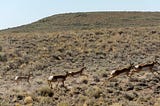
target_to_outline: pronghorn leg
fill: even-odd
[[[58,91],[59,89],[59,80],[56,85],[57,89]]]
[[[49,81],[47,81],[48,83],[49,88],[50,86]]]
[[[50,81],[50,88],[53,89],[52,84]]]
[[[62,81],[64,89],[65,88],[67,88],[65,85],[65,83],[66,82]]]
[[[19,83],[19,81],[17,79],[16,82],[17,86]]]
[[[106,80],[110,80],[116,76],[111,76]]]
[[[131,78],[130,72],[127,72],[126,74],[128,78]]]
[[[159,75],[160,73],[158,71],[154,71]]]
[[[130,72],[127,72],[128,81],[129,81],[133,78],[131,76],[133,75],[130,75]]]
[[[155,75],[153,70],[152,69],[151,67],[150,70],[154,76],[155,77],[159,79],[160,81],[160,78]]]
[[[59,85],[59,80],[56,86],[58,87]]]
[[[56,87],[59,88],[59,81],[57,81]]]
[[[27,81],[30,86],[31,84],[29,78]]]
[[[63,87],[66,89],[68,89],[66,85],[65,87],[65,82],[63,80],[62,84],[63,82]]]
[[[52,86],[52,82],[49,81],[48,83],[50,88],[53,89]]]
[[[112,78],[117,77],[114,75],[110,75],[109,79],[108,77],[107,80],[107,81],[102,84],[106,85],[106,82],[110,81]]]
[[[154,74],[153,67],[149,68],[149,69],[156,78],[156,75]]]
[[[129,71],[127,76],[131,78],[132,75],[136,72],[138,71],[135,70],[131,70],[130,73]]]
[[[101,84],[105,86],[106,86],[106,85],[109,80],[107,78],[107,81],[105,81]]]
[[[64,81],[62,81],[63,87],[65,87]]]
[[[158,75],[158,76],[154,74],[154,71],[152,69],[151,71],[155,77],[159,79],[160,80],[159,76],[158,78],[159,75],[160,74],[156,71],[155,71]]]
[[[50,80],[49,82],[48,80],[48,84],[51,89],[52,89],[51,84]]]

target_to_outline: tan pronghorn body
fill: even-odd
[[[131,64],[130,66],[122,69],[114,70],[110,73],[110,77],[107,79],[109,80],[119,75],[125,73],[123,74],[127,74],[128,77],[129,73],[133,66]]]
[[[84,67],[82,68],[78,71],[74,72],[69,72],[68,75],[71,76],[83,76],[81,75],[88,76],[82,72],[87,68],[85,67]]]
[[[17,84],[20,82],[18,81],[26,80],[30,85],[30,77],[33,75],[31,74],[24,76],[15,76],[15,79],[14,79]]]
[[[147,71],[148,70],[152,72],[154,76],[154,73],[153,68],[155,64],[160,64],[156,61],[153,61],[153,62],[145,64],[141,64],[134,66],[134,70],[132,70],[129,74],[129,76],[131,76],[135,73],[142,71]],[[156,71],[154,71],[158,74],[160,74]]]
[[[68,76],[68,72],[66,72],[66,75],[63,75],[51,76],[48,77],[48,84],[51,89],[52,89],[52,82],[58,82],[59,85],[59,82],[63,82],[62,83],[64,87],[64,82]]]

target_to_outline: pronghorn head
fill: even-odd
[[[129,62],[130,63],[129,67],[130,69],[134,67],[134,62],[133,64],[130,60]]]
[[[84,66],[83,69],[84,70],[86,70],[88,68]]]
[[[66,72],[66,76],[69,76],[71,72],[66,71],[65,74]]]
[[[30,71],[28,77],[33,78],[33,73],[31,72]]]

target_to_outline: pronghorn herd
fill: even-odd
[[[126,67],[126,68],[114,70],[110,73],[110,77],[107,79],[109,80],[123,73],[125,73],[130,79],[131,77],[134,73],[137,73],[141,71],[148,71],[152,72],[155,77],[156,75],[154,73],[153,67],[155,67],[153,66],[157,64],[160,65],[160,63],[157,62],[156,59],[152,62],[143,64],[134,65],[130,63],[130,66]],[[156,71],[155,71],[157,74],[160,74],[160,73],[159,73]]]
[[[75,76],[79,75],[77,76],[83,76],[81,75],[88,76],[82,72],[86,69],[86,67],[82,67],[79,71],[75,72],[66,72],[66,74],[64,75],[50,76],[49,75],[47,82],[48,80],[48,84],[51,89],[52,89],[52,82],[58,82],[58,84],[56,85],[58,85],[60,81],[61,81],[64,87],[65,87],[64,82],[65,81],[67,77],[71,76],[71,77]]]
[[[124,73],[125,74],[130,78],[131,78],[131,76],[135,73],[137,73],[143,71],[148,71],[152,72],[155,77],[156,75],[155,76],[153,68],[156,64],[160,65],[160,62],[159,64],[157,60],[156,62],[156,58],[153,62],[142,64],[134,65],[130,63],[130,65],[129,66],[124,68],[111,71],[109,78],[106,80],[111,80],[111,79]],[[64,82],[66,81],[67,77],[81,76],[83,75],[88,77],[88,75],[84,74],[83,71],[87,69],[86,68],[83,64],[83,66],[79,71],[73,72],[66,72],[66,74],[62,75],[55,75],[49,76],[47,80],[48,82],[49,87],[52,89],[52,82],[58,82],[57,85],[58,87],[59,82],[62,82],[63,87],[65,87],[65,83]],[[30,85],[30,80],[29,80],[31,76],[32,75],[34,74],[29,73],[29,75],[25,76],[16,76],[15,78],[15,82],[18,84],[19,81],[26,80]],[[155,71],[159,76],[160,73],[156,71]]]

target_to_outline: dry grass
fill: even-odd
[[[159,82],[160,80],[148,72],[143,72],[133,75],[133,80],[136,79],[135,81],[129,81],[125,75],[119,76],[109,82],[105,81],[108,77],[111,70],[128,66],[131,60],[135,65],[139,63],[145,63],[154,60],[154,56],[160,56],[160,27],[151,27],[138,27],[116,28],[104,28],[79,31],[53,32],[48,32],[8,33],[1,33],[0,38],[0,105],[5,106],[16,104],[18,106],[25,105],[26,97],[30,96],[32,97],[31,104],[27,102],[28,105],[39,106],[54,106],[52,105],[65,106],[75,105],[84,106],[122,106],[120,105],[129,106],[146,106],[158,106],[159,102],[156,100],[160,97],[159,93],[160,91]],[[74,77],[76,78],[69,77],[65,82],[67,88],[57,87],[54,82],[51,90],[47,84],[47,79],[49,75],[65,74],[65,71],[79,71],[79,70],[84,62],[87,69],[83,72],[88,75],[88,78],[84,76]],[[31,86],[22,81],[18,86],[13,82],[14,76],[21,74],[24,75],[28,74],[30,71],[33,72],[33,78],[31,78]],[[160,63],[160,58],[157,59]],[[143,75],[140,78],[139,75]],[[159,67],[158,65],[154,67]]]

